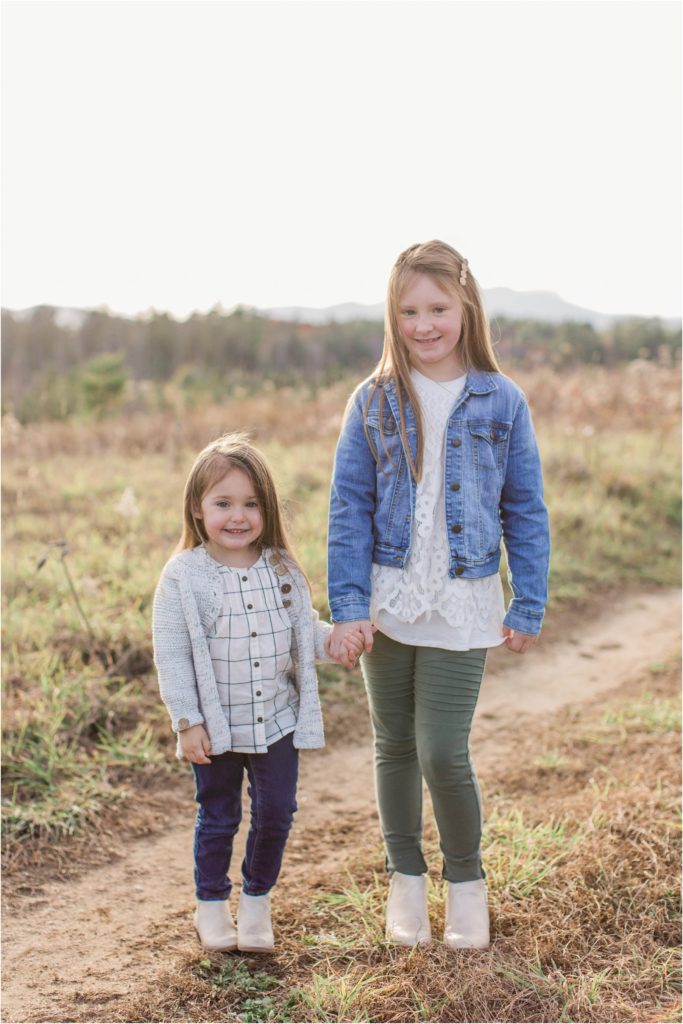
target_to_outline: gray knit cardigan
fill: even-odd
[[[210,737],[212,753],[219,754],[231,749],[231,732],[221,705],[207,638],[221,611],[223,595],[220,569],[202,545],[175,555],[165,566],[155,592],[153,610],[154,657],[161,696],[170,714],[174,731],[202,723]],[[315,660],[330,661],[323,648],[325,638],[332,627],[321,620],[311,604],[307,583],[300,570],[282,553],[266,548],[263,553],[279,576],[282,586],[287,582],[292,589],[285,590],[292,627],[292,656],[299,699],[299,710],[293,741],[295,747],[312,749],[324,746],[323,724],[315,665]],[[178,741],[177,756],[183,757]]]

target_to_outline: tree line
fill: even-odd
[[[89,311],[78,327],[64,325],[54,307],[41,306],[22,316],[3,310],[2,395],[3,411],[10,411],[22,422],[44,419],[62,419],[81,413],[105,415],[125,399],[143,408],[163,400],[163,386],[172,381],[187,403],[219,399],[237,389],[256,389],[267,380],[273,386],[307,384],[317,388],[345,376],[363,377],[380,358],[384,325],[378,320],[314,325],[270,320],[241,308],[228,313],[218,309],[180,321],[163,312],[130,319],[102,311]],[[559,369],[582,363],[613,365],[639,358],[670,362],[680,358],[681,332],[656,319],[625,319],[600,332],[588,323],[551,323],[498,318],[491,323],[494,345],[503,370],[544,365]]]

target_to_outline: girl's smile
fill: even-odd
[[[249,567],[259,554],[257,543],[263,531],[263,518],[253,483],[247,473],[240,469],[232,468],[203,497],[197,517],[202,520],[208,539],[205,546],[211,556],[224,564],[236,567]]]
[[[451,380],[465,373],[459,354],[459,344],[462,331],[462,304],[458,297],[441,289],[427,274],[415,273],[401,296],[398,313],[404,342],[408,348],[411,364],[427,377],[439,381]]]

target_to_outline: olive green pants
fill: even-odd
[[[414,875],[428,871],[422,850],[423,812],[423,778],[429,787],[443,855],[443,877],[452,883],[484,878],[480,854],[482,818],[480,789],[470,760],[469,736],[486,660],[486,648],[460,652],[402,644],[376,632],[372,652],[361,657],[374,734],[377,801],[386,850],[387,870]]]

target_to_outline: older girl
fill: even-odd
[[[487,898],[481,855],[481,800],[469,752],[469,736],[488,649],[504,643],[509,651],[525,654],[535,643],[541,628],[547,591],[549,535],[539,456],[527,402],[519,387],[499,371],[478,286],[463,255],[441,241],[411,246],[397,258],[389,280],[384,349],[379,366],[350,398],[335,457],[329,524],[329,602],[335,624],[328,644],[333,655],[342,653],[344,641],[360,629],[366,640],[362,662],[374,733],[377,796],[391,882],[387,908],[387,937],[403,945],[427,944],[432,937],[427,909],[426,865],[422,851],[422,779],[430,789],[443,857],[443,876],[447,884],[445,942],[449,947],[487,947],[489,940]],[[506,613],[499,570],[501,537],[506,549],[512,598]]]

